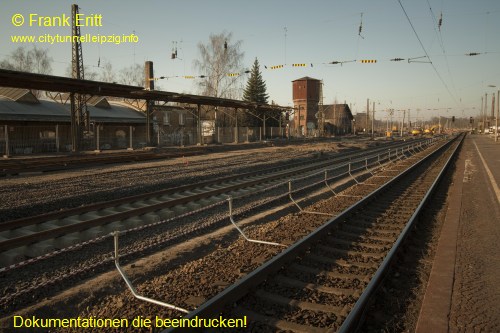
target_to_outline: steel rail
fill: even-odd
[[[223,182],[227,182],[248,177],[255,177],[259,175],[289,169],[303,165],[304,161],[297,163],[291,164],[284,166],[267,168],[256,172],[249,172],[236,175],[232,175],[219,178],[176,187],[152,192],[145,193],[93,204],[38,215],[4,222],[0,223],[0,232],[31,225],[40,224],[47,221],[59,219],[70,216],[82,214],[91,211],[95,211],[135,201],[143,200],[157,196],[161,196],[191,190],[205,186],[209,186]],[[334,157],[323,161],[324,165],[331,163],[340,163],[352,159],[352,156],[356,156],[361,153],[348,153],[347,155]],[[303,169],[304,172],[318,168],[317,164],[313,164]],[[380,151],[384,151],[386,147],[374,149],[373,151],[366,151],[363,153],[368,153]]]
[[[424,207],[436,189],[439,183],[442,179],[456,153],[463,142],[465,136],[462,134],[460,141],[454,149],[447,160],[429,189],[426,193],[408,222],[392,247],[386,256],[370,281],[339,329],[337,333],[344,333],[353,332],[360,324],[366,310],[369,301],[382,281],[397,253],[412,228],[415,224]]]
[[[210,316],[215,315],[228,304],[235,302],[246,294],[253,288],[268,278],[268,276],[275,273],[303,252],[307,250],[310,246],[321,239],[329,230],[365,204],[397,182],[403,177],[419,166],[433,156],[439,153],[450,145],[453,140],[450,140],[442,146],[407,168],[394,178],[390,180],[379,188],[374,190],[369,194],[358,201],[339,214],[328,221],[310,234],[266,262],[261,266],[215,296],[194,310],[189,313],[183,318],[187,319],[198,318],[210,318]],[[168,333],[177,332],[180,330],[173,328],[161,331],[161,333]],[[193,331],[193,329],[183,328],[181,332],[186,332]]]
[[[83,231],[93,227],[104,225],[108,223],[124,220],[131,217],[138,216],[155,211],[180,205],[229,192],[271,181],[288,177],[292,174],[299,172],[306,172],[315,170],[326,166],[332,163],[332,160],[327,160],[319,163],[303,167],[298,170],[293,169],[282,172],[280,171],[273,175],[244,182],[225,186],[220,188],[196,194],[188,195],[183,197],[162,202],[104,216],[89,220],[82,221],[37,232],[32,234],[20,236],[0,241],[0,251],[5,251],[22,246],[24,246],[44,240],[56,238],[70,233]],[[135,200],[139,200],[157,195],[164,195],[168,193],[176,193],[206,186],[214,185],[214,181],[208,181],[200,183],[182,186],[172,189],[155,192],[154,194],[141,195],[119,199],[91,206],[93,211],[130,202]],[[62,211],[20,220],[16,220],[0,224],[0,231],[4,231],[40,223],[59,218],[69,216],[67,212]],[[250,175],[256,177],[264,172],[260,171],[256,173],[248,173],[241,175],[224,177],[215,181],[218,183],[243,178]],[[359,156],[359,153],[352,156],[344,156],[333,160],[340,162],[350,160],[349,165],[358,161],[351,158],[354,156]],[[76,210],[81,213],[92,211],[87,207],[83,207],[70,210],[73,216]],[[359,161],[364,161],[365,155],[362,154]]]
[[[50,157],[46,158],[42,157],[28,160],[18,160],[14,159],[8,160],[0,160],[0,176],[14,175],[32,172],[44,172],[51,171],[66,170],[105,164],[146,161],[153,160],[157,160],[182,156],[190,156],[203,153],[201,150],[189,150],[185,152],[164,152],[158,153],[150,151],[143,151],[131,153],[117,153],[87,154],[68,156]]]

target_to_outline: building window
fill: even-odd
[[[179,125],[185,125],[185,115],[184,113],[180,113],[179,116]]]
[[[163,125],[169,125],[170,123],[169,114],[168,112],[164,112],[163,115]]]

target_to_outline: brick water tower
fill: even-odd
[[[316,117],[318,110],[318,105],[320,97],[320,87],[321,81],[310,77],[304,77],[293,81],[293,95],[294,111],[293,128],[301,135],[307,135],[309,130],[317,127],[318,120]]]

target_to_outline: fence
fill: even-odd
[[[45,153],[66,152],[72,152],[71,129],[69,124],[28,125],[17,124],[11,125],[0,124],[0,154],[7,155],[21,155]],[[137,149],[147,147],[146,125],[96,124],[92,124],[89,132],[84,133],[80,147],[82,151],[117,149]],[[312,131],[301,133],[296,129],[292,128],[266,127],[219,127],[215,128],[203,128],[202,132],[203,144],[219,143],[254,142],[279,138],[316,137],[319,133]],[[199,144],[199,137],[196,127],[184,126],[153,126],[151,133],[151,140],[150,145],[161,147],[187,146]]]
[[[4,125],[0,124],[0,152],[4,155],[24,155],[44,153],[67,152],[72,151],[71,128],[69,124],[45,125],[23,125],[19,124],[11,125]],[[135,126],[119,125],[92,125],[90,131],[85,133],[80,144],[82,150],[97,150],[137,148],[141,148],[146,146],[146,125]]]

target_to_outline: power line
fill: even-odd
[[[398,0],[399,3],[405,15],[421,46],[424,52],[429,60],[431,65],[439,78],[454,101],[458,104],[458,103],[444,80],[437,70],[437,69],[434,65],[420,38],[413,25],[406,11],[401,2],[401,0]]]
[[[441,32],[442,20],[442,12],[441,12],[439,21],[436,21],[436,17],[434,13],[430,4],[429,0],[427,0],[427,4],[429,5],[430,14],[434,22],[433,28],[438,38],[438,41],[441,47],[445,60],[448,73],[449,74],[452,86],[456,94],[457,90],[450,69],[447,55],[445,50],[444,43]],[[436,25],[437,26],[439,30],[439,34],[436,29]]]

